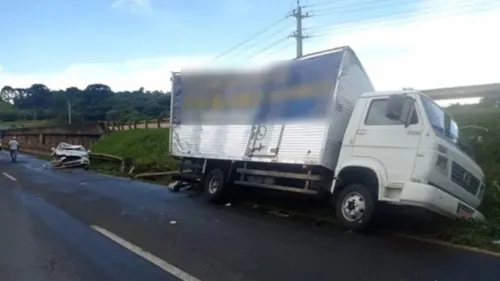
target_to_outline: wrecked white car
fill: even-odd
[[[56,148],[51,148],[52,152],[51,156],[54,159],[50,162],[54,168],[65,168],[82,167],[87,168],[90,164],[89,154],[90,150],[88,152],[82,145],[72,145],[64,142],[59,144]]]

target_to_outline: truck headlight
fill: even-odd
[[[444,154],[447,154],[447,148],[444,146],[440,144],[438,144],[437,147],[437,151]]]
[[[483,199],[484,193],[486,187],[484,183],[482,183],[479,188],[478,198],[481,200]]]
[[[447,176],[448,176],[448,158],[440,154],[439,154],[436,161],[436,168],[441,171],[441,172]]]

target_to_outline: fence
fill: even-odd
[[[154,119],[138,121],[103,121],[99,122],[104,128],[108,132],[138,129],[147,129],[170,128],[170,119],[166,118],[162,119]]]
[[[66,142],[74,144],[80,144],[88,148],[92,146],[92,144],[99,140],[105,130],[103,126],[94,122],[94,123],[60,125],[38,127],[22,128],[15,128],[4,130],[2,132],[3,142],[6,143],[14,136],[16,136],[19,143],[29,146],[36,146],[49,147],[56,146],[61,142]]]

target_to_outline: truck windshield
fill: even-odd
[[[430,122],[434,130],[438,136],[445,139],[453,144],[463,152],[465,153],[475,161],[477,161],[476,157],[475,152],[464,135],[461,133],[457,123],[453,120],[449,114],[445,112],[442,108],[429,98],[422,96],[422,101],[426,112]]]

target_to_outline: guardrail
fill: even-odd
[[[134,179],[144,179],[151,178],[156,179],[165,177],[169,177],[173,174],[177,173],[179,171],[153,172],[148,172],[136,174],[134,176],[135,162],[133,159],[127,158],[109,154],[101,153],[90,152],[88,156],[92,159],[99,159],[119,163],[120,167],[120,172],[123,173],[127,172],[130,177]],[[40,156],[45,157],[50,157],[52,153],[51,147],[46,146],[28,145],[24,144],[20,144],[19,149],[20,152],[32,155]],[[6,144],[2,144],[1,147],[4,150],[8,150],[8,146]]]
[[[41,156],[50,157],[52,153],[51,147],[20,144],[19,149],[20,152],[34,155]],[[113,155],[102,153],[98,153],[90,152],[89,155],[90,159],[95,158],[109,161],[120,162],[120,172],[124,173],[128,162],[125,158]],[[1,148],[7,150],[8,148],[7,144],[2,144]],[[134,168],[132,164],[131,170]],[[129,161],[132,162],[134,161]]]

